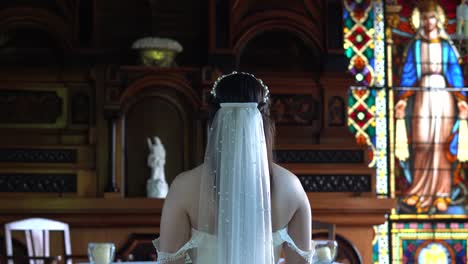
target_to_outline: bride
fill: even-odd
[[[160,229],[160,238],[153,242],[157,250],[159,263],[234,264],[248,263],[263,264],[277,263],[282,250],[286,263],[311,263],[314,253],[311,238],[311,212],[308,199],[297,177],[287,170],[272,162],[272,150],[274,131],[269,115],[269,91],[267,86],[259,79],[248,73],[234,72],[218,78],[212,89],[213,100],[212,105],[213,115],[210,126],[204,163],[192,170],[178,175],[173,181],[164,205]]]

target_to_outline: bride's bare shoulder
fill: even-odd
[[[285,168],[279,165],[274,163],[272,167],[273,171],[273,180],[275,185],[278,184],[278,186],[282,186],[282,188],[286,188],[288,192],[289,191],[301,191],[302,193],[303,189],[302,186],[297,176]]]
[[[186,171],[183,172],[177,175],[172,182],[170,187],[174,189],[178,189],[193,188],[194,184],[199,181],[200,176],[202,172],[203,164],[200,165],[190,170]]]
[[[276,164],[272,166],[273,173],[272,176],[272,207],[273,223],[275,228],[281,228],[289,224],[291,220],[298,210],[304,205],[308,205],[307,196],[298,177],[288,170]]]

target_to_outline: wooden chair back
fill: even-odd
[[[9,264],[14,264],[12,231],[24,231],[27,247],[29,264],[47,264],[47,260],[50,255],[50,250],[49,231],[63,231],[65,257],[67,256],[71,256],[71,243],[69,225],[65,223],[53,220],[41,218],[28,218],[30,219],[19,220],[5,224],[5,233],[6,255]],[[66,264],[71,264],[71,259],[66,257]]]

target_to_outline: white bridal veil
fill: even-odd
[[[257,107],[257,103],[221,103],[210,128],[205,156],[205,169],[201,183],[198,220],[198,226],[200,230],[214,235],[217,239],[216,248],[208,250],[202,247],[197,249],[197,263],[210,263],[210,260],[217,259],[216,263],[233,264],[249,263],[264,264],[274,264],[274,258],[272,236],[270,194],[270,176],[262,117]]]

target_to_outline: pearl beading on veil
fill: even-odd
[[[264,90],[263,102],[266,103],[268,102],[269,97],[269,93],[270,93],[267,85],[265,85],[261,79],[255,77],[253,74],[245,72],[241,72],[233,71],[232,73],[224,75],[222,75],[215,81],[211,91],[210,93],[216,98],[216,90],[218,85],[221,80],[229,76],[238,74],[242,74],[250,76],[257,80]]]

